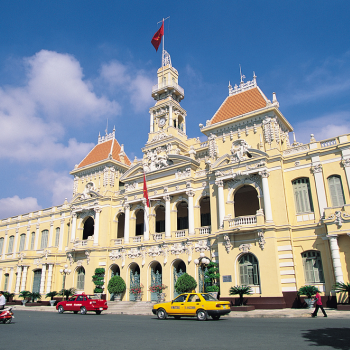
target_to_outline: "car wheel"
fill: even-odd
[[[198,310],[196,314],[197,316],[197,320],[202,321],[208,320],[207,319],[207,312],[205,310],[201,309],[199,310]]]
[[[63,305],[62,307],[61,304],[58,308],[58,313],[62,314],[64,311]]]
[[[219,320],[220,319],[220,315],[213,315],[212,318],[214,320]]]
[[[167,314],[165,310],[162,308],[161,308],[157,310],[157,315],[158,319],[163,320],[167,318]]]
[[[101,310],[97,310],[96,313],[98,315],[102,314],[101,313]]]
[[[9,319],[5,319],[4,322],[4,323],[9,324],[12,322],[12,318],[7,318]]]
[[[177,320],[181,319],[181,316],[175,316],[173,317]]]
[[[86,315],[87,311],[87,309],[83,306],[82,308],[81,306],[80,312],[82,315]]]

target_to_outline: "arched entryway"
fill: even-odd
[[[89,237],[94,235],[94,219],[92,217],[88,217],[85,222],[84,224],[83,235],[83,240],[87,240],[88,238]]]
[[[136,263],[132,263],[130,266],[130,271],[129,290],[133,288],[141,286],[140,285],[140,269],[138,264]],[[135,301],[135,295],[133,294],[129,291],[129,300],[131,301]]]
[[[114,277],[115,276],[120,276],[120,269],[119,265],[115,264],[113,264],[112,266],[111,264],[110,271],[110,278]],[[110,296],[110,300],[113,301],[114,301],[114,293],[111,293]]]
[[[235,217],[252,215],[256,215],[256,211],[259,210],[259,203],[258,194],[256,190],[253,186],[248,185],[244,185],[237,190],[234,195],[234,205]]]
[[[176,291],[175,289],[175,285],[177,280],[182,274],[186,272],[186,265],[183,260],[179,259],[173,262],[173,292],[174,298],[178,296],[179,295]]]
[[[151,287],[157,285],[162,285],[162,267],[160,263],[156,261],[151,264],[150,269],[151,277],[150,275],[151,281]],[[157,293],[152,293],[151,291],[151,301],[157,301]]]

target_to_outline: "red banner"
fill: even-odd
[[[146,200],[147,204],[147,207],[150,207],[148,196],[147,186],[146,181],[145,175],[144,173],[143,186],[143,195]]]
[[[157,51],[161,43],[162,36],[164,35],[164,20],[162,24],[162,25],[159,29],[154,35],[151,41],[152,44],[156,50]]]

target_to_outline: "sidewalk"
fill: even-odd
[[[256,310],[245,312],[232,312],[226,317],[241,318],[304,318],[310,317],[314,309],[273,309],[271,310]],[[126,308],[122,310],[120,308],[116,309],[112,306],[107,310],[102,313],[109,314],[115,314],[138,315],[145,315],[154,316],[151,310],[152,306],[138,308],[135,302],[135,306]],[[56,307],[46,306],[41,306],[27,307],[18,305],[14,305],[14,311],[32,311],[53,312],[57,312]],[[327,314],[329,318],[346,319],[350,319],[350,311],[339,311],[335,309],[331,309],[325,308]],[[324,317],[320,309],[317,317],[319,318]]]

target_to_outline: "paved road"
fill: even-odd
[[[164,349],[168,350],[197,349],[300,349],[314,349],[315,345],[323,349],[350,349],[350,320],[334,319],[320,317],[315,319],[309,318],[294,319],[268,318],[264,319],[260,318],[253,319],[241,318],[224,318],[218,321],[212,321],[200,322],[194,319],[175,320],[171,318],[162,322],[151,316],[137,316],[104,314],[98,315],[92,314],[84,315],[68,313],[61,315],[54,313],[49,313],[30,311],[16,311],[13,323],[9,325],[0,324],[0,350],[15,350],[21,349],[32,350],[48,350],[128,349]]]

